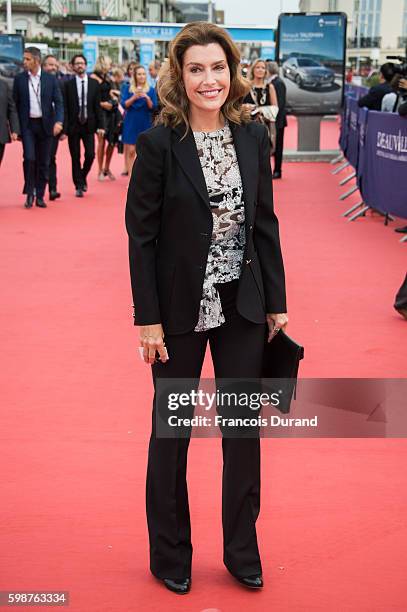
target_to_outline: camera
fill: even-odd
[[[407,57],[401,56],[387,56],[385,57],[389,60],[396,60],[400,63],[398,64],[394,64],[394,75],[398,74],[402,76],[403,78],[407,78]]]

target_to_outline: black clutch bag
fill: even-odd
[[[276,406],[279,411],[285,414],[289,413],[291,402],[294,395],[297,382],[299,363],[304,356],[304,348],[298,344],[283,331],[279,331],[269,344],[267,341],[268,333],[268,328],[266,325],[266,337],[264,350],[262,374],[263,379],[262,384],[263,391],[269,394],[274,393],[278,393],[280,397],[279,405]]]

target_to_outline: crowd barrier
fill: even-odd
[[[344,107],[342,115],[339,144],[345,158],[355,171],[352,177],[356,177],[356,185],[359,190],[365,206],[378,211],[386,215],[393,215],[407,219],[407,120],[395,113],[377,112],[358,107],[357,98],[359,93],[353,88],[353,92],[348,92],[345,98]]]

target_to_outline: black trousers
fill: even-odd
[[[43,198],[49,175],[49,168],[51,144],[53,137],[46,133],[42,124],[42,119],[30,119],[29,124],[29,128],[23,132],[22,136],[24,156],[24,160],[23,164],[24,170],[25,184],[23,192],[29,195],[35,195],[39,198]]]
[[[92,166],[95,156],[95,152],[94,133],[88,133],[86,125],[84,126],[78,126],[74,132],[68,136],[68,141],[72,162],[72,176],[76,189],[80,189],[85,185],[87,176]],[[81,157],[80,144],[82,140],[84,148],[84,162],[81,166]]]
[[[282,168],[283,153],[284,143],[284,134],[285,128],[276,128],[276,147],[274,155],[274,172],[280,172],[281,174]]]
[[[1,164],[3,159],[5,147],[5,145],[4,143],[0,143],[0,166]]]
[[[49,181],[48,186],[50,192],[57,192],[57,174],[56,157],[59,143],[60,139],[59,135],[52,139],[50,154],[49,177]]]
[[[190,519],[186,475],[189,438],[161,438],[156,436],[156,397],[154,397],[152,421],[152,432],[149,446],[146,491],[146,503],[150,548],[150,569],[157,578],[183,578],[191,575],[192,550]],[[164,336],[170,359],[164,364],[157,362],[152,367],[154,386],[159,378],[195,378],[199,380],[207,344],[209,340],[216,378],[260,378],[266,325],[251,323],[239,315],[235,308],[237,281],[218,286],[226,322],[219,327],[203,332],[192,331],[185,334]],[[260,437],[242,438],[222,438],[223,462],[222,495],[222,517],[224,552],[223,559],[225,565],[233,574],[244,577],[262,572],[257,540],[255,524],[260,510]]]
[[[396,296],[394,305],[396,309],[407,309],[407,273],[403,283],[400,288]]]

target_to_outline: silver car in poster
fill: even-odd
[[[282,68],[283,76],[290,79],[296,83],[299,88],[307,87],[311,87],[315,88],[327,86],[328,87],[333,85],[335,81],[335,74],[333,70],[324,66],[311,58],[298,57],[292,56],[284,62]]]

